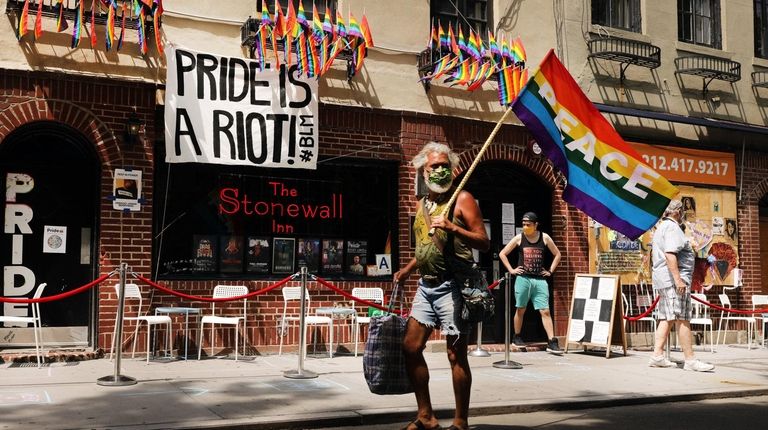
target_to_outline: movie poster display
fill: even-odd
[[[244,253],[243,248],[243,237],[236,235],[226,235],[221,237],[220,244],[221,249],[220,254],[220,263],[219,270],[223,273],[242,273],[243,267],[243,257]]]
[[[322,270],[324,274],[336,274],[342,272],[343,240],[333,239],[323,239],[322,264]]]
[[[319,272],[320,264],[320,239],[308,239],[302,238],[298,240],[298,266],[306,265],[308,273],[312,274],[316,274]]]
[[[294,273],[295,251],[295,238],[274,238],[273,257],[273,268],[272,272],[276,274],[290,274]]]
[[[217,253],[217,237],[214,235],[194,235],[193,238],[194,272],[203,273],[212,272],[216,271]]]
[[[348,240],[346,248],[346,262],[345,266],[347,274],[361,276],[365,275],[365,267],[367,263],[367,241],[361,240]]]
[[[254,236],[250,236],[247,243],[248,247],[246,262],[246,271],[250,273],[269,273],[270,269],[271,256],[270,241],[270,237]]]

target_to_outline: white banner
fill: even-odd
[[[166,162],[174,163],[191,162],[216,164],[315,169],[318,155],[318,80],[297,77],[295,65],[290,70],[282,64],[279,70],[260,71],[257,62],[237,57],[228,57],[198,52],[169,45],[166,50],[167,68],[165,119]]]

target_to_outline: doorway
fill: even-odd
[[[31,298],[37,285],[47,283],[43,296],[51,296],[71,291],[93,280],[97,269],[97,234],[100,180],[100,166],[98,157],[91,143],[77,130],[60,123],[44,121],[21,126],[7,137],[0,146],[0,180],[6,193],[3,213],[5,229],[0,233],[0,262],[4,269],[3,295],[7,297]],[[93,338],[95,307],[95,290],[40,305],[43,329],[43,338],[46,346],[87,346]],[[24,327],[0,327],[0,346],[26,346],[32,343],[32,329]],[[30,305],[5,303],[0,311],[4,315],[31,315]]]
[[[481,161],[465,187],[479,202],[486,224],[486,228],[490,227],[491,247],[489,253],[480,253],[480,268],[485,272],[489,283],[505,275],[506,270],[499,261],[498,254],[506,244],[505,237],[510,235],[509,217],[503,218],[503,207],[510,208],[513,204],[514,212],[513,219],[515,228],[520,228],[522,215],[529,211],[537,212],[539,220],[539,230],[552,235],[552,187],[536,174],[525,167],[511,161]],[[494,292],[497,306],[494,324],[485,324],[483,330],[483,343],[504,343],[505,304],[503,288],[497,288]],[[542,324],[539,312],[529,304],[525,314],[521,335],[527,341],[547,341],[547,336]],[[514,299],[514,288],[511,284],[510,291],[512,306],[510,310],[510,333],[513,333]],[[550,309],[554,314],[553,303],[552,284],[550,280]],[[509,258],[511,263],[517,262],[517,251],[513,251]],[[552,260],[543,262],[546,266]]]

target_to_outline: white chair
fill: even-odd
[[[752,299],[752,310],[763,309],[768,309],[768,295],[754,294],[751,299]],[[761,345],[765,348],[766,330],[766,326],[768,326],[768,312],[760,314],[754,317],[762,322],[760,324],[761,330]]]
[[[713,325],[713,321],[709,316],[709,308],[710,307],[694,299],[697,298],[703,301],[707,301],[706,295],[699,293],[691,293],[692,301],[692,316],[690,322],[690,326],[699,325],[704,326],[703,342],[706,343],[706,329],[709,325],[710,340],[711,352],[714,353]]]
[[[376,288],[368,288],[358,287],[352,289],[352,294],[354,297],[376,303],[382,305],[384,304],[384,293],[382,288],[374,287]],[[353,335],[355,343],[355,356],[358,356],[359,329],[361,324],[370,324],[370,318],[365,312],[363,316],[355,316],[355,330]]]
[[[41,324],[41,317],[39,303],[31,303],[32,312],[32,316],[9,316],[11,315],[0,316],[0,323],[21,324],[25,325],[32,324],[38,368],[40,368],[42,364],[42,350],[43,344]],[[37,288],[33,296],[34,299],[39,299],[41,296],[47,284],[42,282]]]
[[[166,339],[165,346],[169,353],[173,351],[171,334],[172,330],[172,319],[168,316],[145,315],[148,313],[144,310],[143,298],[138,284],[128,283],[125,286],[125,305],[123,317],[124,325],[126,321],[133,321],[135,325],[133,337],[132,354],[132,358],[135,358],[135,353],[139,327],[144,323],[147,325],[146,360],[149,364],[150,352],[150,342],[152,331],[152,326],[161,325],[166,325]],[[110,351],[110,360],[117,343],[120,354],[122,350],[122,339],[116,339],[117,326],[114,327],[112,347]],[[129,300],[137,300],[135,316],[126,316],[128,313],[128,309],[134,307],[128,305]],[[120,284],[114,286],[118,299],[120,292]]]
[[[301,291],[302,287],[283,287],[282,291],[284,302],[283,312],[278,329],[278,334],[280,341],[278,356],[282,354],[283,339],[284,335],[291,324],[300,322],[300,306],[296,312],[289,314],[288,310],[289,301],[301,301]],[[333,357],[333,320],[331,317],[314,315],[309,315],[311,306],[311,301],[309,292],[305,290],[305,299],[306,303],[305,316],[305,323],[307,326],[314,325],[327,325],[329,334],[329,357]]]
[[[721,311],[720,319],[718,327],[718,332],[717,343],[720,344],[720,334],[723,321],[725,321],[725,332],[723,336],[723,344],[725,341],[727,333],[729,321],[743,321],[747,323],[748,349],[751,349],[751,345],[752,333],[757,320],[753,317],[747,316],[740,316],[739,314],[733,315],[731,311],[725,310],[727,311]],[[730,309],[732,308],[731,303],[726,293],[723,293],[718,295],[720,301],[723,308]]]
[[[649,296],[638,295],[637,309],[638,315],[646,312],[652,303]],[[637,323],[642,322],[650,323],[653,333],[655,334],[657,326],[656,319],[651,315],[640,318],[633,322]],[[623,291],[621,294],[624,307],[624,315],[628,316],[632,310],[632,303],[627,298],[626,294]],[[629,321],[625,320],[624,321],[625,328]]]
[[[244,339],[243,344],[243,355],[245,355],[246,339],[245,341],[246,325],[247,299],[243,297],[242,316],[224,316],[216,315],[216,302],[212,302],[211,315],[204,315],[200,320],[200,329],[198,355],[198,361],[201,357],[203,331],[205,324],[211,324],[211,356],[214,356],[215,338],[215,324],[228,325],[233,325],[235,329],[235,361],[238,361],[239,326],[241,320],[243,324]],[[214,286],[213,298],[228,298],[248,295],[248,288],[245,286],[221,285]]]

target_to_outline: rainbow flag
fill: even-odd
[[[95,25],[95,15],[97,7],[96,0],[92,0],[91,11],[91,20],[90,35],[91,47],[96,49],[97,41],[97,37]]]
[[[19,23],[17,34],[17,38],[20,42],[28,30],[29,10],[29,0],[25,0],[20,18]]]
[[[533,135],[539,145],[555,167],[565,175],[567,182],[562,198],[602,224],[625,235],[634,240],[656,224],[670,200],[679,191],[663,177],[642,161],[640,154],[627,144],[584,94],[551,49],[542,62],[539,69],[528,82],[512,105],[512,109]]]
[[[298,12],[296,15],[296,22],[303,26],[307,28],[309,28],[309,23],[307,19],[306,18],[305,12],[303,6],[303,2],[299,0]]]
[[[83,20],[84,9],[83,0],[78,0],[78,9],[75,15],[75,19],[72,38],[71,47],[72,48],[78,47],[81,39],[84,27]]]
[[[361,31],[367,47],[374,47],[374,43],[368,21],[366,15],[364,14],[361,21]]]
[[[324,17],[322,27],[324,32],[331,36],[331,41],[336,38],[335,26],[333,24],[333,18],[331,12],[326,2]]]
[[[155,5],[153,13],[153,23],[155,43],[159,54],[162,56],[164,53],[164,49],[161,37],[161,22],[160,20],[164,11],[162,0],[155,0]]]
[[[515,93],[514,95],[513,72],[514,66],[506,66],[506,60],[503,60],[502,64],[502,68],[498,73],[498,93],[499,101],[502,106],[508,106],[514,101]]]
[[[357,37],[364,40],[364,37],[359,24],[356,19],[351,12],[349,12],[348,27],[348,32],[349,36]]]
[[[337,33],[339,37],[344,38],[347,36],[347,32],[344,20],[340,10],[337,10],[336,23],[336,33]]]
[[[39,0],[38,7],[36,17],[34,32],[35,40],[39,40],[42,35],[42,12],[43,0]]]
[[[272,34],[273,39],[277,38],[278,39],[283,38],[285,34],[285,18],[282,12],[282,8],[279,2],[279,0],[275,0],[274,26]],[[278,52],[275,52],[276,57]]]
[[[117,5],[115,0],[112,0],[108,6],[108,14],[106,28],[105,47],[107,51],[110,51],[113,45],[115,38],[115,21],[116,11]]]
[[[138,37],[139,41],[140,51],[142,55],[146,55],[148,51],[148,46],[146,38],[147,33],[146,32],[146,28],[145,24],[146,18],[145,12],[143,7],[140,7],[140,12],[138,18],[139,22],[138,25]]]
[[[67,22],[64,16],[64,11],[63,0],[57,0],[57,23],[56,31],[59,32],[64,31],[68,26]]]
[[[470,35],[468,40],[467,47],[469,54],[477,60],[481,60],[480,44],[479,37],[476,36],[474,31],[470,29]]]

